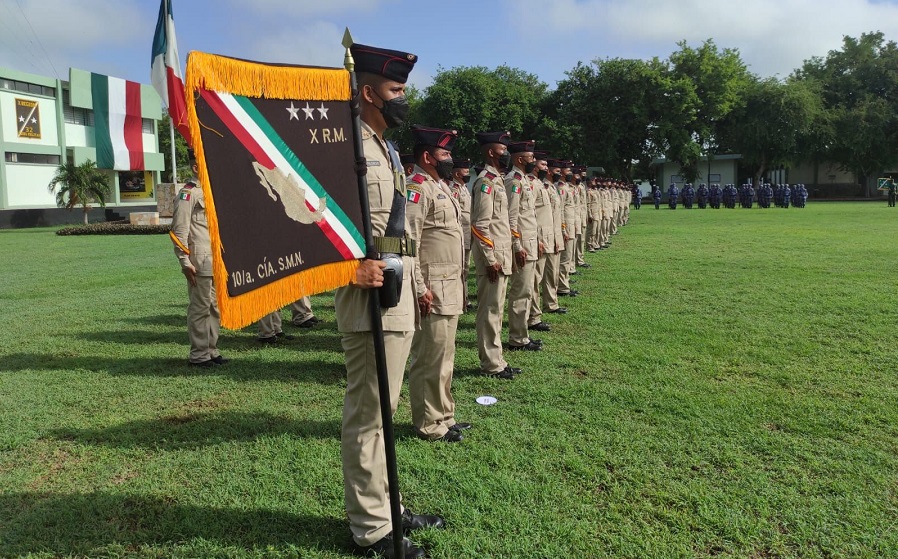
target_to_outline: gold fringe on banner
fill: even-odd
[[[274,99],[297,99],[321,101],[349,101],[350,95],[349,72],[344,69],[273,65],[225,57],[201,52],[192,51],[188,59],[188,68],[185,85],[188,93],[199,89],[225,92],[250,97]]]
[[[214,280],[221,317],[221,326],[231,329],[242,328],[304,296],[331,290],[347,285],[354,281],[359,260],[351,260],[322,265],[288,276],[244,294],[232,297],[227,293],[228,275],[222,256],[226,249],[221,245],[217,214],[211,188],[195,101],[198,88],[254,97],[332,101],[346,101],[350,100],[349,73],[342,69],[334,69],[275,66],[229,58],[194,51],[189,54],[185,87],[187,96],[188,123],[198,167],[198,177],[205,196],[207,220],[212,246]]]

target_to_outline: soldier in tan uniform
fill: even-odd
[[[602,212],[602,219],[600,227],[600,238],[599,249],[605,249],[610,245],[611,223],[614,213],[613,192],[611,185],[610,180],[606,178],[601,185],[600,192]]]
[[[561,178],[556,184],[562,205],[562,228],[564,247],[561,252],[559,277],[557,295],[574,297],[578,293],[570,288],[570,276],[574,269],[575,248],[576,234],[579,216],[579,212],[576,206],[576,197],[572,183],[573,179],[572,166],[571,162],[566,160],[561,163]]]
[[[560,257],[565,245],[563,225],[563,202],[556,186],[561,178],[561,161],[552,159],[547,161],[547,176],[544,182],[545,190],[548,194],[551,202],[552,223],[554,242],[554,247],[547,246],[546,253],[546,264],[542,282],[542,308],[545,312],[555,314],[565,314],[567,309],[559,306],[557,292],[561,268]]]
[[[547,152],[534,151],[535,164],[534,173],[528,174],[526,178],[530,182],[535,198],[535,210],[537,226],[537,235],[538,257],[535,263],[533,283],[528,321],[528,330],[543,331],[551,331],[550,325],[542,320],[542,309],[540,293],[549,252],[555,253],[555,242],[552,203],[552,196],[549,191],[549,187],[546,181],[548,175]]]
[[[293,325],[302,328],[311,328],[321,322],[314,314],[311,307],[311,299],[307,296],[296,301],[289,306],[291,313],[291,321]]]
[[[452,192],[460,207],[462,231],[464,246],[464,254],[462,266],[463,296],[463,303],[465,312],[472,306],[469,300],[468,282],[471,254],[471,195],[467,184],[470,177],[471,162],[467,159],[454,160],[453,177],[450,186]]]
[[[505,177],[505,191],[508,201],[509,225],[512,237],[512,247],[514,263],[508,294],[508,327],[509,331],[508,348],[512,351],[542,351],[542,341],[529,338],[528,323],[536,264],[539,254],[537,237],[538,231],[535,204],[536,193],[527,175],[531,173],[535,167],[534,153],[535,143],[531,141],[509,143],[508,149],[512,156],[511,168]]]
[[[589,252],[594,253],[599,248],[599,234],[601,222],[601,198],[599,192],[597,177],[590,180],[587,193],[588,195],[588,218],[587,245]]]
[[[577,238],[575,244],[575,256],[576,266],[587,268],[591,267],[585,260],[584,256],[588,225],[588,198],[586,186],[586,167],[582,166],[578,166],[575,170],[575,189],[577,196],[577,206],[579,211],[578,230]]]
[[[504,183],[498,167],[512,167],[508,150],[509,136],[507,132],[483,132],[476,135],[484,157],[484,168],[475,180],[472,191],[472,208],[471,219],[473,254],[477,278],[478,304],[476,319],[476,330],[481,372],[486,375],[510,380],[521,370],[510,367],[502,355],[501,331],[508,278],[512,272],[512,247],[508,213],[508,202]]]
[[[363,148],[367,166],[369,209],[375,244],[382,260],[363,260],[355,284],[338,289],[335,295],[335,307],[338,329],[341,333],[347,374],[341,437],[341,449],[346,510],[354,542],[365,553],[379,553],[386,557],[393,557],[390,505],[377,377],[368,301],[370,288],[382,286],[384,279],[385,258],[402,261],[400,298],[394,307],[381,310],[391,409],[395,412],[414,331],[417,311],[416,296],[425,300],[428,294],[416,292],[412,278],[417,273],[414,242],[407,240],[408,223],[405,214],[405,181],[398,153],[382,137],[387,129],[401,125],[407,115],[408,104],[405,95],[405,81],[418,57],[407,53],[354,44],[351,48],[358,74]],[[429,526],[441,527],[445,524],[439,516],[413,515],[406,508],[403,512],[403,531]],[[404,539],[405,557],[425,557],[425,551]]]
[[[455,402],[451,393],[458,319],[463,310],[462,280],[463,246],[460,207],[446,181],[451,180],[453,168],[451,153],[457,134],[453,131],[413,126],[411,132],[415,140],[415,166],[407,181],[407,214],[410,226],[409,235],[417,241],[421,273],[419,291],[428,291],[433,295],[430,301],[420,301],[421,329],[414,333],[409,370],[409,396],[413,421],[418,437],[432,441],[457,442],[463,440],[462,431],[472,425],[455,421]]]
[[[195,176],[198,171],[194,152],[189,150],[190,161],[194,175],[179,192],[175,204],[170,235],[174,245],[174,250],[188,283],[189,306],[187,311],[188,335],[191,347],[189,354],[189,366],[208,367],[225,364],[228,360],[221,356],[217,347],[220,324],[220,317],[213,278],[211,244],[205,209],[204,193]]]

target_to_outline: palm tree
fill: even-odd
[[[88,224],[88,213],[91,208],[90,203],[95,200],[101,207],[105,207],[105,199],[110,193],[110,186],[107,176],[97,169],[95,161],[87,160],[79,165],[68,162],[60,165],[48,186],[49,192],[56,192],[56,202],[58,207],[70,210],[79,205],[83,208],[84,224]]]

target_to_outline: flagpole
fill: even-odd
[[[177,186],[178,180],[177,169],[176,150],[175,141],[174,124],[173,119],[169,114],[170,128],[170,145],[171,151],[172,173],[172,178],[175,188],[176,194],[178,189]]]
[[[403,536],[397,461],[396,457],[388,374],[387,370],[379,292],[377,289],[369,289],[369,306],[379,393],[380,406],[384,436],[384,446],[388,483],[394,551],[394,557],[404,559]],[[344,66],[349,71],[350,79],[354,147],[358,180],[358,188],[362,212],[363,233],[366,243],[366,258],[378,260],[379,256],[374,247],[366,174],[367,168],[361,137],[361,125],[358,88],[353,59],[349,48],[353,43],[348,27],[342,40],[345,51]]]

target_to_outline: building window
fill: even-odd
[[[83,108],[73,107],[70,104],[68,90],[63,90],[63,104],[64,120],[66,123],[86,126],[94,126],[94,115],[92,110]]]
[[[20,163],[27,164],[50,165],[58,166],[60,163],[60,156],[57,154],[54,155],[44,154],[5,152],[5,161],[8,163]]]
[[[142,132],[146,134],[153,134],[154,132],[153,120],[144,118],[142,121]]]
[[[0,78],[0,89],[9,90],[55,98],[56,94],[55,88],[4,78]]]

